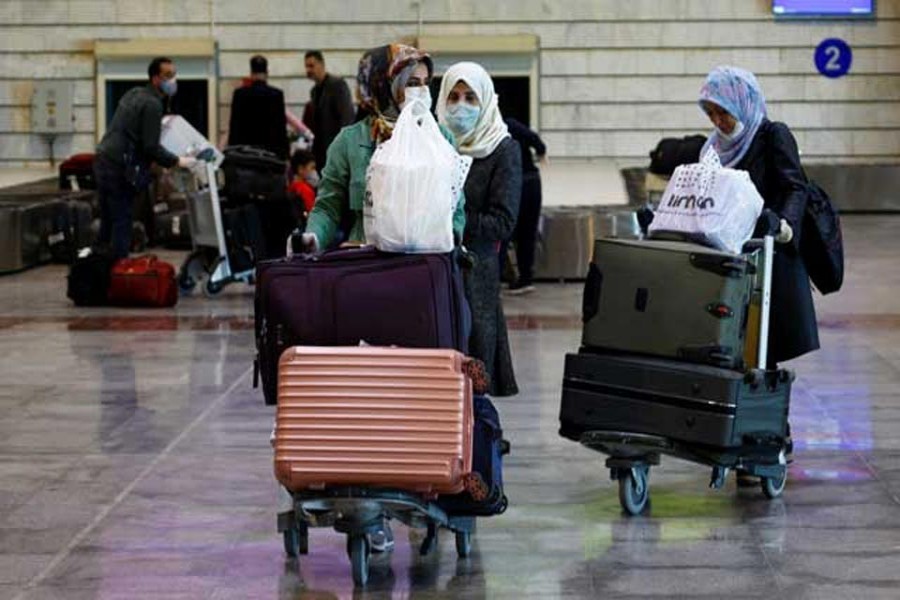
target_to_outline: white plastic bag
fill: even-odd
[[[419,102],[412,102],[401,112],[390,138],[376,149],[367,171],[364,213],[364,228],[367,242],[384,251],[410,253],[442,253],[451,251],[454,245],[453,234],[453,217],[472,159],[459,155],[443,135],[430,111]]]
[[[179,115],[169,115],[162,118],[160,144],[167,150],[178,156],[187,156],[196,157],[203,152],[210,153],[212,157],[210,161],[216,169],[220,166],[224,159],[224,155],[187,121]],[[201,160],[196,171],[205,171]]]
[[[661,200],[649,229],[651,237],[658,233],[673,232],[687,234],[719,249],[738,254],[751,236],[763,208],[763,200],[746,171],[722,167],[715,150],[709,150],[699,163],[679,166],[674,172]]]

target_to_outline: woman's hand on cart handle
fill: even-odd
[[[793,232],[792,228],[788,222],[784,219],[780,219],[780,225],[779,230],[775,237],[775,242],[782,244],[787,244],[791,242],[793,238]]]
[[[194,167],[197,163],[197,159],[193,157],[189,156],[180,156],[178,160],[177,166],[184,169],[190,169]]]
[[[286,256],[290,257],[296,254],[313,254],[319,251],[319,245],[317,236],[313,233],[304,233],[297,229],[288,237],[286,248]]]

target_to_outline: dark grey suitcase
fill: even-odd
[[[755,281],[756,256],[737,256],[690,243],[649,240],[600,239],[596,241],[583,296],[583,346],[619,352],[660,357],[730,368],[743,369],[747,309]]]
[[[733,370],[651,358],[583,352],[566,356],[560,417],[562,435],[577,441],[587,431],[622,431],[649,434],[688,443],[721,448],[735,448],[769,439],[785,438],[792,376],[786,371],[744,374]]]
[[[50,246],[65,242],[65,224],[58,217],[68,211],[68,205],[64,200],[50,199],[38,195],[17,197],[13,196],[0,197],[0,273],[19,271],[49,262],[53,256]]]

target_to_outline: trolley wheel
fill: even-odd
[[[355,585],[360,586],[365,586],[367,582],[369,573],[369,545],[366,535],[362,534],[348,535],[347,548],[351,566],[352,577]]]
[[[293,528],[293,527],[284,531],[283,534],[284,549],[285,553],[288,558],[297,558],[300,553],[300,534],[297,528]]]
[[[457,554],[459,558],[468,558],[471,552],[471,533],[467,531],[459,531],[455,534]]]
[[[781,475],[776,477],[761,477],[760,484],[764,495],[769,499],[776,499],[782,495],[786,485],[787,477],[787,467],[785,466],[782,470]]]
[[[209,297],[215,297],[225,288],[225,284],[220,282],[214,282],[211,278],[207,278],[203,287],[204,294]]]
[[[647,506],[649,498],[649,486],[648,482],[649,466],[636,466],[630,469],[622,469],[618,477],[620,503],[625,512],[632,516],[641,514]]]
[[[192,278],[179,275],[177,280],[179,292],[183,295],[188,295],[192,293],[195,289],[197,285],[197,281]]]

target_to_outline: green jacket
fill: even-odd
[[[328,149],[326,166],[322,173],[322,178],[317,190],[316,202],[309,216],[306,231],[316,234],[321,249],[328,248],[333,242],[339,226],[342,222],[346,223],[351,211],[354,218],[348,241],[365,241],[363,211],[366,189],[366,172],[375,149],[375,145],[371,133],[371,120],[367,119],[343,128]],[[462,239],[465,223],[465,202],[462,194],[453,218],[453,229],[457,239]],[[440,131],[449,142],[455,146],[455,141],[451,133],[442,126]]]

